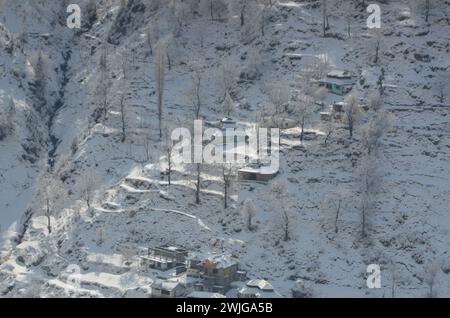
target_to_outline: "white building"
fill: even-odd
[[[238,289],[237,297],[240,298],[280,298],[283,296],[276,291],[275,291],[272,285],[268,281],[261,279],[254,279],[247,282],[246,285]]]
[[[151,286],[152,290],[151,294],[153,298],[175,298],[184,296],[186,291],[185,287],[179,282],[175,281],[158,281],[154,282]]]

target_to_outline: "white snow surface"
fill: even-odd
[[[154,75],[154,56],[146,55],[145,31],[166,9],[144,12],[141,24],[121,38],[120,45],[108,44],[109,110],[106,121],[87,127],[93,107],[101,102],[96,90],[99,79],[98,64],[101,52],[118,10],[119,0],[98,1],[99,21],[84,33],[69,29],[55,20],[61,13],[55,1],[5,0],[0,11],[0,25],[9,32],[28,34],[22,48],[9,55],[0,45],[0,108],[6,107],[12,97],[16,103],[15,132],[0,142],[0,297],[149,297],[151,284],[160,273],[141,267],[138,251],[154,246],[166,245],[181,246],[193,252],[232,255],[251,279],[264,279],[286,298],[300,278],[316,297],[391,297],[394,283],[396,297],[424,297],[428,294],[427,267],[437,264],[434,292],[437,297],[450,297],[450,97],[441,105],[433,88],[437,67],[450,72],[450,3],[443,4],[445,10],[433,9],[427,25],[420,14],[412,14],[406,19],[397,19],[408,10],[404,0],[382,4],[384,36],[380,59],[386,73],[386,109],[395,115],[395,128],[384,135],[379,160],[383,177],[382,191],[376,196],[376,208],[369,216],[369,236],[361,240],[358,181],[350,158],[361,158],[360,132],[357,127],[353,142],[347,142],[348,131],[343,124],[338,127],[327,146],[323,145],[325,127],[316,113],[307,130],[317,132],[317,138],[302,142],[288,134],[298,135],[298,128],[281,136],[280,170],[275,181],[287,181],[289,196],[285,203],[291,214],[291,240],[283,241],[280,211],[275,208],[268,183],[243,181],[233,183],[228,209],[223,209],[223,187],[220,167],[202,166],[201,204],[195,204],[195,171],[190,165],[175,165],[170,186],[164,173],[167,167],[166,156],[159,140]],[[211,21],[207,15],[196,15],[183,23],[171,46],[171,69],[166,70],[164,120],[172,127],[191,127],[194,112],[186,93],[192,83],[190,68],[192,61],[202,60],[206,64],[202,86],[202,116],[211,122],[222,118],[220,68],[225,60],[233,70],[243,70],[249,61],[249,53],[257,49],[264,61],[261,78],[254,81],[238,81],[235,99],[241,105],[248,103],[253,111],[240,107],[235,117],[244,122],[254,122],[258,110],[268,103],[267,85],[276,81],[287,81],[294,88],[299,72],[314,59],[327,57],[331,68],[351,70],[363,78],[354,88],[363,98],[375,84],[381,67],[370,62],[372,55],[364,8],[355,9],[351,38],[347,37],[345,15],[348,1],[330,0],[332,34],[339,34],[341,38],[321,36],[321,9],[310,1],[275,1],[273,17],[266,27],[265,34],[248,44],[243,43],[237,16],[225,21]],[[50,133],[46,124],[37,119],[27,124],[26,116],[36,116],[28,86],[33,77],[31,63],[39,49],[46,55],[48,100],[51,105],[59,98],[63,77],[64,53],[70,52],[63,104],[54,117]],[[38,198],[39,179],[48,169],[50,134],[58,138],[54,171],[63,181],[67,194],[64,207],[52,216],[53,232],[48,234],[43,204]],[[339,232],[334,232],[334,215],[321,208],[328,194],[339,188],[348,190],[348,196],[339,220]],[[88,209],[75,187],[86,174],[94,174],[99,182],[92,205]],[[369,264],[381,264],[382,289],[367,289],[366,269]],[[257,210],[252,231],[248,230],[240,213],[244,200],[251,198]],[[28,159],[24,147],[31,130],[42,136],[42,142],[33,161]],[[119,99],[123,91],[127,108],[127,139],[121,143]],[[142,137],[146,131],[150,133],[150,158],[146,158]],[[122,75],[120,54],[128,51],[126,79]],[[429,62],[416,60],[414,53],[426,53],[432,58]],[[329,103],[341,97],[330,94],[324,99]],[[71,264],[80,270],[74,281]]]

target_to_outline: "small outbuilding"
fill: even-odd
[[[280,298],[283,296],[278,293],[268,281],[263,279],[254,279],[247,282],[246,285],[238,289],[237,297],[240,298]]]
[[[251,167],[246,167],[238,170],[238,174],[239,180],[258,181],[267,182],[273,179],[278,173],[278,169],[271,169],[268,167],[253,168]]]
[[[158,282],[154,282],[151,286],[152,291],[151,292],[152,297],[157,298],[173,298],[182,297],[185,295],[186,291],[185,287],[179,282],[175,281],[156,281]]]
[[[322,121],[328,122],[332,120],[332,114],[329,112],[321,112],[320,115],[321,122]]]
[[[279,117],[272,116],[268,117],[264,117],[262,121],[262,126],[269,128],[290,129],[295,127],[298,125],[298,121],[294,119],[287,117]]]
[[[203,291],[193,291],[195,292],[191,292],[188,296],[187,294],[187,298],[205,298],[203,299],[212,298],[210,299],[217,298],[226,298],[226,296],[222,294],[218,293],[207,292]]]
[[[350,72],[341,70],[335,70],[328,73],[326,77],[318,81],[319,85],[327,88],[329,92],[342,96],[346,94],[352,90],[354,83],[351,76]]]

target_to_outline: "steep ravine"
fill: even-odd
[[[46,166],[41,168],[44,169],[52,170],[56,161],[56,154],[60,141],[60,137],[54,132],[54,127],[60,111],[66,104],[65,99],[66,87],[69,80],[68,73],[70,69],[69,65],[71,58],[72,51],[69,45],[65,45],[61,54],[62,56],[62,63],[57,68],[59,73],[57,78],[59,79],[57,95],[57,98],[52,107],[49,109],[47,125],[48,139],[46,151],[47,160],[46,161]],[[18,245],[22,243],[26,233],[31,223],[30,221],[33,215],[33,209],[28,209],[22,216],[20,224],[20,229],[14,242]]]
[[[68,74],[69,68],[69,64],[71,57],[72,51],[67,45],[62,53],[63,63],[58,67],[61,73],[57,100],[55,102],[49,115],[48,123],[48,127],[49,139],[47,150],[48,162],[49,167],[52,168],[54,167],[56,154],[60,141],[57,135],[54,133],[53,128],[59,112],[65,104],[65,89],[67,84],[69,80]]]

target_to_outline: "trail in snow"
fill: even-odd
[[[164,212],[173,213],[181,215],[197,220],[197,222],[200,226],[208,231],[212,232],[212,230],[199,218],[198,217],[188,213],[177,210],[169,209],[161,209],[149,207],[146,208],[149,210],[160,212]]]

